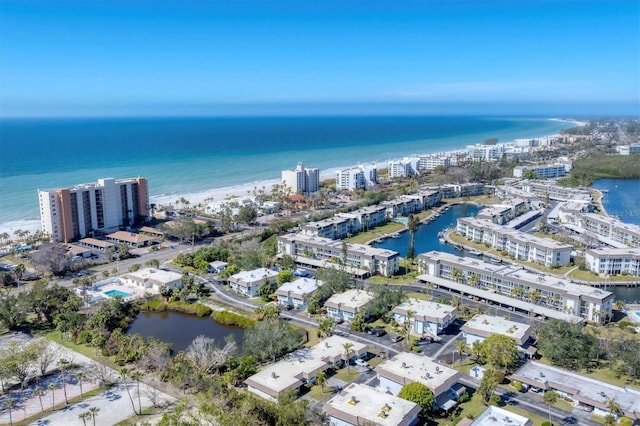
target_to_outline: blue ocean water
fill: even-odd
[[[599,179],[593,185],[594,188],[606,190],[603,195],[602,203],[608,215],[618,217],[624,222],[640,225],[640,180],[636,179]]]
[[[198,193],[211,189],[280,178],[280,170],[294,168],[298,161],[322,169],[342,167],[363,162],[381,161],[409,155],[457,149],[493,136],[505,141],[521,138],[530,138],[556,133],[572,124],[541,118],[508,118],[437,116],[368,117],[356,116],[334,117],[245,117],[223,118],[93,118],[71,119],[0,119],[0,225],[38,219],[37,189],[47,189],[94,181],[102,177],[124,177],[143,176],[149,178],[150,195]]]

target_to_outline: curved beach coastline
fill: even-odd
[[[439,152],[454,152],[459,151],[465,146],[471,143],[481,142],[488,133],[474,133],[469,135],[421,140],[417,141],[392,142],[374,147],[377,149],[363,149],[361,153],[362,160],[349,161],[349,156],[343,156],[337,155],[322,159],[313,157],[319,152],[311,152],[305,158],[305,152],[300,152],[298,160],[311,167],[321,167],[321,179],[329,179],[334,177],[337,170],[364,163],[375,163],[378,168],[386,168],[388,161],[410,155],[433,154]],[[170,185],[161,186],[162,193],[154,193],[154,176],[140,173],[150,179],[150,202],[163,205],[174,203],[181,198],[187,199],[192,206],[212,200],[219,201],[233,197],[248,195],[256,188],[269,191],[273,185],[279,183],[279,178],[280,169],[274,163],[271,172],[263,172],[261,177],[267,174],[273,177],[249,182],[242,182],[240,175],[237,180],[238,184],[202,190],[198,188],[192,192],[180,190],[170,192]],[[0,233],[6,232],[12,237],[15,230],[19,229],[34,232],[40,227],[38,219],[33,218],[32,206],[26,207],[20,216],[25,219],[10,220],[0,223]],[[511,140],[500,140],[506,142],[518,139],[529,139],[555,136],[560,129],[585,124],[576,120],[564,119],[540,119],[541,125],[545,122],[555,122],[557,126],[554,134],[536,135],[510,132]],[[129,177],[129,175],[115,175],[114,168],[110,173],[104,174],[99,169],[92,172],[93,178],[87,181],[95,180],[101,177]],[[278,152],[264,158],[267,165],[275,162],[273,157],[278,157]],[[185,174],[191,172],[196,167],[185,163]],[[377,151],[390,158],[375,157]],[[422,151],[407,151],[420,145]],[[489,133],[509,134],[509,129],[502,131]],[[33,199],[37,204],[35,193],[36,188],[32,188]],[[287,168],[295,168],[295,162],[291,162]],[[333,163],[333,167],[328,168],[324,166],[329,162]],[[287,156],[293,158],[291,152],[284,152]],[[438,148],[443,146],[448,148],[444,151]],[[432,142],[436,149],[429,149]],[[76,179],[75,183],[80,183],[85,181]],[[233,167],[229,164],[224,165],[228,167]],[[181,161],[177,158],[176,163]]]

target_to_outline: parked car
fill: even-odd
[[[368,362],[364,360],[359,358],[360,359],[356,359],[355,364],[359,366],[368,368],[370,367]]]
[[[391,336],[391,341],[395,343],[401,341],[403,338],[403,336],[396,334]]]

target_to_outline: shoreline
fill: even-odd
[[[182,198],[188,200],[190,206],[211,202],[220,202],[226,199],[252,195],[251,192],[256,188],[260,189],[264,188],[265,192],[270,193],[274,185],[279,184],[281,179],[273,178],[223,187],[213,188],[198,192],[177,192],[149,195],[149,202],[160,205],[173,205]],[[331,167],[320,171],[320,180],[333,179],[338,170],[348,169],[363,164],[373,164],[378,170],[387,169],[388,163],[408,156],[421,155],[450,155],[464,150],[464,146],[444,151],[434,151],[419,153],[404,153],[392,158],[386,159],[381,161],[361,162],[342,167]],[[31,234],[40,229],[40,218],[36,219],[27,219],[0,223],[0,233],[8,233],[11,240],[15,238],[14,231],[19,230],[32,232]],[[589,123],[571,119],[548,118],[549,121],[564,122],[573,126],[582,126]],[[538,139],[558,136],[558,133],[514,139],[503,143],[507,144],[524,139]]]

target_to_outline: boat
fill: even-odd
[[[438,240],[440,244],[446,244],[446,240],[444,238],[440,237]]]
[[[395,239],[400,237],[400,234],[396,232],[396,233],[391,234],[391,238],[394,238]]]
[[[470,255],[476,256],[480,256],[483,254],[480,251],[476,250],[469,250],[468,253]]]

